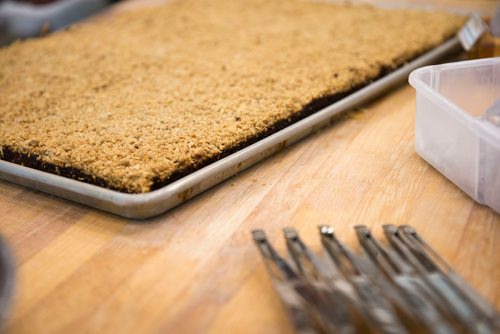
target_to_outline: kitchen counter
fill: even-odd
[[[366,224],[380,237],[382,223],[411,224],[475,288],[499,309],[500,305],[500,216],[489,208],[479,205],[417,155],[414,148],[415,93],[408,84],[404,84],[371,103],[351,113],[322,130],[159,217],[144,221],[128,220],[0,180],[0,231],[12,247],[17,269],[16,288],[11,309],[5,329],[5,333],[74,332],[124,333],[162,332],[259,333],[292,332],[284,311],[272,287],[263,263],[250,235],[252,229],[263,228],[280,251],[285,250],[281,229],[286,226],[294,226],[313,249],[320,250],[317,224],[333,225],[339,238],[355,248],[354,224]],[[440,1],[446,5],[492,12],[496,1]],[[131,11],[145,2],[133,1],[118,5]],[[430,3],[430,1],[406,1],[413,3]]]

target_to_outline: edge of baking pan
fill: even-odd
[[[93,185],[0,160],[0,178],[15,183],[61,197],[128,218],[143,219],[158,215],[176,206],[277,152],[329,123],[336,116],[342,112],[347,111],[368,101],[385,92],[392,86],[406,80],[410,72],[419,67],[430,64],[447,55],[459,50],[459,43],[458,38],[454,37],[396,70],[337,102],[253,144],[155,191],[142,194],[127,194]]]

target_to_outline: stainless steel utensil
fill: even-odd
[[[304,333],[322,332],[331,333],[348,333],[372,331],[378,333],[401,333],[414,332],[437,333],[496,333],[500,331],[499,316],[495,309],[470,288],[456,272],[409,226],[384,225],[383,230],[389,245],[384,245],[375,238],[367,227],[362,225],[354,226],[360,244],[365,253],[360,256],[355,254],[335,236],[333,228],[322,224],[319,228],[321,241],[326,255],[321,257],[306,246],[295,229],[288,227],[283,230],[291,263],[280,256],[273,248],[262,230],[253,231],[253,237],[262,255],[274,285],[290,314],[297,332]]]

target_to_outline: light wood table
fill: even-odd
[[[283,309],[273,290],[259,254],[251,239],[250,230],[263,227],[280,251],[284,250],[281,228],[293,225],[313,248],[320,249],[316,225],[326,223],[335,227],[340,238],[352,246],[356,244],[353,229],[354,224],[365,224],[373,228],[377,236],[383,223],[411,224],[483,295],[498,308],[500,303],[500,217],[491,210],[477,204],[419,157],[414,150],[414,120],[415,102],[413,89],[406,84],[334,124],[160,217],[146,221],[130,221],[0,180],[0,230],[12,247],[17,265],[17,282],[14,299],[6,329],[6,333],[60,333],[81,332],[110,333],[143,333],[147,332],[184,333],[278,333],[291,331]],[[496,1],[457,1],[442,3],[491,10]]]

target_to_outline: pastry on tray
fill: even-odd
[[[319,1],[293,0],[177,0],[158,8],[145,9],[81,25],[41,38],[16,43],[0,50],[0,158],[8,161],[124,192],[135,193],[149,192],[261,139],[357,90],[443,42],[456,33],[465,19],[448,13],[396,9],[386,10],[369,6],[339,5]]]

